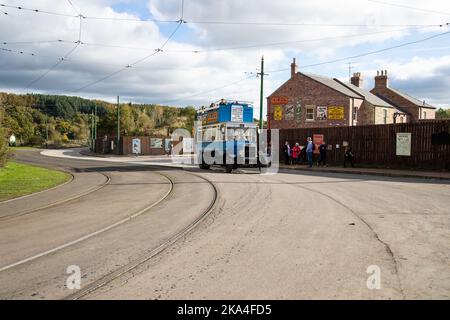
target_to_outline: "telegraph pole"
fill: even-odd
[[[261,72],[256,74],[261,76],[260,91],[260,118],[259,125],[260,129],[263,129],[263,87],[264,75],[268,75],[264,73],[264,56],[262,56],[261,63]]]
[[[91,110],[91,126],[90,130],[91,146],[92,151],[94,151],[95,146],[94,137],[94,112],[95,111]]]
[[[97,138],[97,105],[94,105],[94,140],[98,139]]]
[[[117,96],[117,148],[119,148],[120,140],[120,98],[121,97]]]

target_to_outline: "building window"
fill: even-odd
[[[313,121],[314,119],[314,107],[306,107],[306,120],[309,121]]]
[[[423,115],[423,119],[426,119],[426,112],[424,110]]]
[[[383,123],[386,124],[387,124],[387,113],[388,113],[386,109],[383,109]]]

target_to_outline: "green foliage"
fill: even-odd
[[[436,119],[450,119],[450,108],[446,109],[441,108],[436,111]]]
[[[8,159],[8,143],[5,131],[3,127],[3,126],[0,125],[0,167],[4,167]],[[0,118],[1,120],[1,116],[0,114]]]
[[[19,145],[42,145],[48,136],[49,144],[59,146],[72,140],[83,141],[89,140],[94,108],[97,108],[97,136],[101,137],[104,135],[115,136],[117,132],[117,105],[102,101],[85,99],[77,97],[32,94],[20,95],[0,93],[0,105],[5,112],[5,116],[2,122],[7,134],[15,133]],[[193,126],[196,112],[194,107],[179,108],[149,104],[135,104],[128,103],[120,105],[120,119],[121,135],[165,135],[169,129],[184,128],[191,131]]]

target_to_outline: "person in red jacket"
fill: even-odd
[[[298,164],[299,162],[300,157],[301,149],[299,145],[299,143],[296,143],[292,150],[292,156],[294,164]]]

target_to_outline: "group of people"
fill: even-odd
[[[314,163],[314,150],[317,148],[319,152],[319,155],[317,159],[317,166],[327,166],[327,145],[324,140],[320,145],[315,145],[310,137],[308,137],[305,146],[303,147],[297,142],[292,148],[287,140],[283,147],[283,151],[285,162],[285,164],[298,164],[303,161],[307,161],[308,167],[312,167]],[[354,166],[354,155],[351,147],[347,147],[345,150],[344,161],[344,168],[349,162],[353,168]]]

